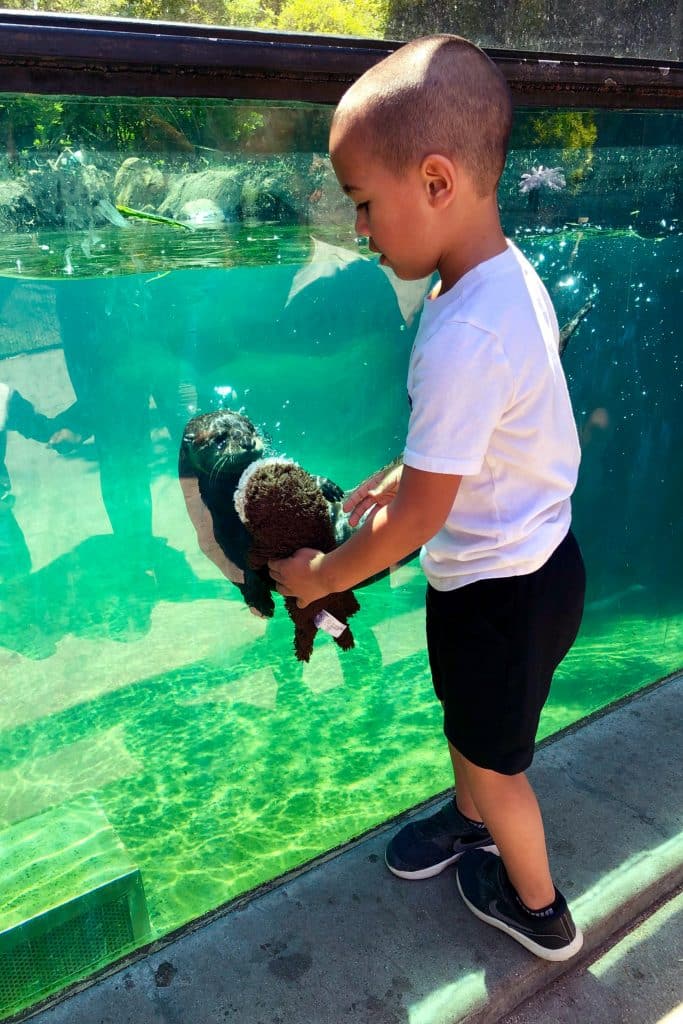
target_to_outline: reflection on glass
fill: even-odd
[[[159,936],[447,786],[423,638],[423,579],[414,561],[363,588],[353,626],[356,648],[343,653],[322,634],[308,665],[293,657],[291,624],[280,606],[272,619],[249,614],[243,557],[217,529],[208,491],[222,482],[191,461],[202,420],[251,423],[240,450],[286,456],[346,489],[400,452],[408,419],[404,374],[427,282],[401,283],[379,266],[352,232],[351,207],[335,185],[325,152],[326,109],[236,104],[3,97],[0,107],[6,134],[13,128],[0,180],[0,658],[4,678],[0,717],[0,853],[18,849],[27,828],[40,844],[63,843],[53,824],[60,819],[87,838],[97,830],[131,870],[130,900],[147,903],[138,934]],[[535,111],[520,115],[500,194],[506,229],[543,274],[563,325],[564,360],[582,440],[584,460],[573,513],[589,576],[588,608],[581,637],[557,676],[541,726],[545,735],[679,667],[683,645],[681,498],[680,354],[676,345],[681,289],[680,183],[674,138],[681,116]],[[6,1013],[40,996],[15,992]],[[83,870],[81,896],[86,899],[94,872]],[[71,978],[91,971],[89,963],[72,965]]]
[[[617,13],[605,0],[591,0],[570,4],[541,0],[491,5],[475,0],[397,0],[205,0],[14,0],[8,0],[7,7],[32,10],[57,8],[59,12],[201,24],[276,32],[359,37],[370,39],[406,40],[435,33],[456,31],[484,47],[575,54],[599,54],[622,57],[680,60],[680,18],[676,0],[658,0],[657,4],[644,5],[636,0],[621,4]]]

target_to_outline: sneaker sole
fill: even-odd
[[[477,918],[507,934],[535,955],[547,961],[560,962],[570,959],[578,953],[583,945],[583,935],[580,929],[576,926],[576,934],[573,940],[566,946],[559,949],[549,949],[535,942],[530,938],[519,933],[509,926],[495,918],[484,913],[474,906],[463,893],[459,878],[456,878],[459,892],[466,906]]]
[[[463,850],[443,861],[429,867],[415,871],[408,871],[399,869],[389,864],[385,854],[385,863],[388,869],[397,877],[409,880],[422,880],[434,877],[442,872],[447,868],[458,860],[467,850]],[[499,855],[499,852],[495,844],[478,847],[470,847],[467,849],[479,849]]]

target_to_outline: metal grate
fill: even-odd
[[[105,965],[141,944],[148,936],[149,928],[140,874],[137,870],[125,876],[0,934],[0,1018],[9,1015]]]

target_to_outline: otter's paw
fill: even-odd
[[[273,617],[275,608],[273,598],[268,583],[250,569],[245,569],[245,584],[236,584],[240,590],[247,605],[258,614],[267,618]]]

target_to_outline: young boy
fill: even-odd
[[[417,879],[433,876],[457,860],[457,885],[469,910],[547,960],[566,960],[580,950],[583,939],[550,875],[541,814],[525,772],[532,759],[538,720],[556,667],[573,643],[582,615],[585,579],[581,555],[570,530],[570,502],[579,464],[578,439],[558,351],[558,326],[549,296],[529,262],[503,237],[495,192],[505,161],[511,123],[511,98],[502,74],[480,49],[460,37],[438,36],[410,42],[364,74],[345,94],[335,114],[330,135],[331,159],[341,186],[357,205],[356,231],[401,279],[419,279],[438,271],[441,289],[426,300],[407,375],[411,414],[402,465],[372,477],[353,492],[345,503],[353,525],[367,512],[365,523],[345,544],[327,555],[306,548],[269,566],[281,594],[297,596],[299,605],[354,585],[422,546],[421,563],[427,578],[427,642],[434,687],[444,711],[444,728],[458,788],[455,798],[429,819],[403,827],[386,848],[387,866],[400,877]]]

